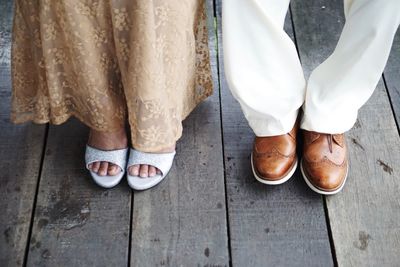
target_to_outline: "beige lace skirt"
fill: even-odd
[[[112,131],[121,127],[128,121],[131,129],[132,143],[134,147],[143,151],[151,152],[170,146],[178,140],[182,133],[182,121],[196,105],[212,93],[212,82],[210,70],[205,4],[203,0],[120,0],[116,1],[100,0],[16,0],[13,34],[12,53],[12,70],[13,90],[11,120],[16,123],[27,122],[61,124],[73,115],[91,128],[103,131]]]

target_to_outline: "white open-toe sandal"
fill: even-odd
[[[127,157],[128,148],[108,151],[97,149],[90,146],[86,144],[86,148],[85,157],[86,167],[90,172],[93,179],[99,186],[106,188],[110,188],[116,186],[120,182],[123,177],[125,173],[125,169]],[[101,176],[89,169],[89,164],[100,161],[104,161],[112,163],[120,167],[122,172],[113,176]]]
[[[148,153],[139,151],[131,148],[128,162],[127,166],[127,170],[129,169],[130,166],[136,165],[140,165],[144,164],[153,166],[160,170],[161,174],[157,174],[152,177],[147,177],[143,178],[139,176],[130,176],[128,170],[127,172],[127,177],[128,183],[130,187],[136,190],[143,190],[148,189],[156,185],[162,181],[168,173],[172,166],[174,158],[176,152],[164,153]]]

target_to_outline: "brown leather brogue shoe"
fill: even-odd
[[[301,170],[304,178],[308,186],[315,192],[326,195],[330,195],[338,193],[343,187],[347,178],[348,170],[348,162],[347,149],[344,134],[326,134],[308,131],[303,131],[304,142],[303,155],[301,166]]]
[[[267,137],[256,137],[254,142],[253,151],[251,157],[251,161],[253,173],[256,179],[262,183],[270,185],[277,185],[285,182],[292,176],[296,169],[298,160],[297,161],[296,148],[296,137],[298,129],[298,125],[297,123],[289,133],[283,135]]]

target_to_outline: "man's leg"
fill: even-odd
[[[251,127],[257,136],[271,136],[285,134],[291,130],[296,120],[298,111],[304,101],[305,87],[305,80],[295,46],[290,38],[283,29],[285,18],[290,0],[223,0],[223,15],[222,19],[225,72],[229,86],[234,96],[238,101]]]
[[[223,0],[223,39],[225,70],[228,83],[233,94],[240,104],[245,116],[256,135],[252,160],[255,177],[260,181],[267,184],[280,184],[290,178],[297,165],[296,151],[296,129],[293,129],[298,114],[298,110],[304,102],[305,90],[305,80],[295,46],[283,29],[284,23],[290,0]]]
[[[345,6],[346,22],[336,49],[329,58],[313,71],[309,79],[304,110],[304,118],[300,127],[307,130],[328,133],[342,133],[349,130],[356,121],[358,109],[365,103],[372,94],[380,78],[386,64],[390,51],[394,36],[400,22],[400,0],[345,0]]]
[[[345,6],[346,22],[337,46],[333,54],[312,73],[309,80],[304,108],[304,116],[300,127],[305,130],[305,143],[302,170],[311,188],[320,193],[336,193],[342,188],[347,175],[348,165],[346,147],[342,133],[350,129],[356,121],[358,109],[365,103],[372,94],[382,74],[388,58],[395,33],[400,23],[400,0],[345,0]],[[328,158],[329,162],[324,159]]]

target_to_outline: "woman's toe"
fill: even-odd
[[[108,171],[108,175],[112,176],[117,175],[120,171],[120,167],[114,164],[110,163],[109,162]]]
[[[106,176],[107,175],[108,167],[108,162],[101,162],[98,173],[98,175],[102,176]]]
[[[128,170],[129,174],[132,176],[139,176],[139,173],[140,165],[132,165],[134,166],[130,166]]]
[[[161,175],[162,174],[160,170],[156,168],[156,173],[157,175]]]
[[[140,168],[140,177],[144,178],[148,177],[148,165],[141,165]]]
[[[100,162],[94,162],[92,165],[92,166],[91,170],[96,173],[98,173],[100,165]]]
[[[149,166],[148,172],[148,176],[150,177],[154,177],[156,174],[156,168],[153,166]]]

